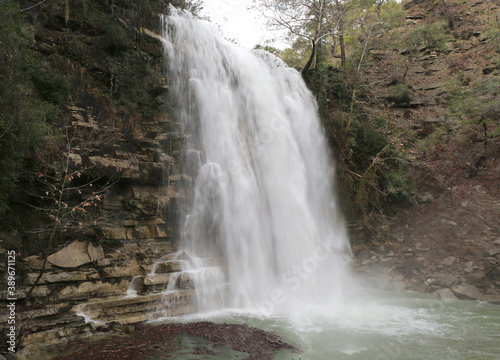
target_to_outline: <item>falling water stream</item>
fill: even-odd
[[[223,40],[209,24],[196,20],[188,13],[171,9],[171,14],[163,19],[164,45],[172,95],[176,95],[178,117],[190,136],[185,145],[186,162],[191,165],[184,170],[193,178],[193,204],[186,210],[180,255],[186,271],[190,273],[196,290],[198,314],[175,321],[188,321],[198,319],[245,323],[278,332],[305,350],[301,355],[279,354],[280,359],[500,359],[500,314],[496,306],[470,302],[446,302],[421,295],[362,290],[348,270],[350,249],[333,190],[333,169],[318,116],[316,102],[297,71],[289,68],[280,60],[264,51],[250,51]],[[197,161],[187,161],[195,153]]]

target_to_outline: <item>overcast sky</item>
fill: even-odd
[[[204,5],[204,10],[203,15],[208,15],[213,23],[219,25],[223,32],[224,37],[228,39],[236,39],[240,45],[248,48],[252,48],[257,44],[263,44],[265,40],[271,39],[276,34],[266,29],[264,25],[264,19],[260,18],[255,11],[248,10],[248,7],[252,5],[253,0],[205,0]]]

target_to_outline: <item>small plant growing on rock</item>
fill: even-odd
[[[423,50],[427,50],[442,51],[446,50],[446,38],[444,32],[444,27],[442,23],[433,23],[431,24],[425,24],[418,26],[411,31],[407,40],[407,42],[410,52],[414,53],[418,53]]]
[[[444,17],[447,21],[448,27],[451,30],[455,29],[455,22],[458,16],[459,16],[459,12],[458,10],[455,2],[450,0],[439,0],[437,6],[438,4],[438,10],[440,15]]]
[[[407,107],[409,107],[411,99],[410,95],[411,85],[406,83],[404,84],[398,84],[392,87],[392,100],[397,103],[405,103]]]

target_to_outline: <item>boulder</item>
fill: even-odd
[[[446,288],[442,288],[435,291],[434,294],[435,295],[442,299],[448,300],[458,300],[458,298],[450,289]]]
[[[483,300],[489,303],[497,305],[500,305],[500,295],[485,295]]]
[[[441,265],[449,267],[450,266],[455,262],[456,258],[452,256],[450,256],[446,258],[441,262]]]
[[[27,262],[28,262],[31,269],[36,270],[40,270],[43,268],[43,264],[44,262],[39,256],[35,255],[22,259]],[[47,261],[45,265],[45,270],[48,270],[52,268],[51,266]]]
[[[466,274],[464,277],[465,281],[469,283],[470,284],[481,282],[482,282],[488,278],[482,273],[472,273],[470,274]]]
[[[49,256],[46,260],[52,265],[63,268],[75,268],[88,263],[104,258],[104,252],[101,246],[95,247],[92,245],[85,242],[75,241],[74,242],[57,252]]]
[[[452,287],[451,290],[459,299],[466,300],[483,300],[484,296],[477,288],[476,286],[472,285],[459,285]]]
[[[182,267],[181,262],[177,261],[167,261],[169,262],[164,262],[158,263],[156,269],[156,273],[166,273],[177,272],[182,270]]]
[[[415,247],[416,250],[420,252],[426,252],[430,250],[430,247],[425,246],[421,243],[417,243]]]
[[[434,200],[434,199],[433,195],[427,192],[421,195],[417,195],[417,201],[420,203],[428,203]]]
[[[100,246],[96,247],[91,244],[88,244],[88,254],[90,258],[91,261],[99,260],[104,258],[105,257],[103,248]]]
[[[500,248],[495,248],[497,249],[492,249],[487,251],[486,256],[491,257],[495,257],[499,255],[500,255]]]
[[[474,270],[474,262],[472,261],[468,261],[470,262],[465,263],[464,270],[465,273],[469,274],[473,272]]]

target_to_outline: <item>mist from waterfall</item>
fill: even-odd
[[[177,103],[177,118],[189,135],[184,152],[185,172],[193,178],[193,203],[185,216],[179,257],[187,261],[185,270],[192,273],[200,311],[216,310],[222,308],[255,309],[266,314],[291,314],[303,312],[308,308],[327,306],[331,309],[345,301],[347,285],[350,281],[346,263],[350,257],[350,248],[334,193],[334,170],[318,115],[316,102],[297,71],[288,67],[279,59],[265,51],[244,49],[224,40],[208,23],[194,19],[191,14],[171,8],[170,15],[162,18],[165,55],[169,74],[169,88]]]

